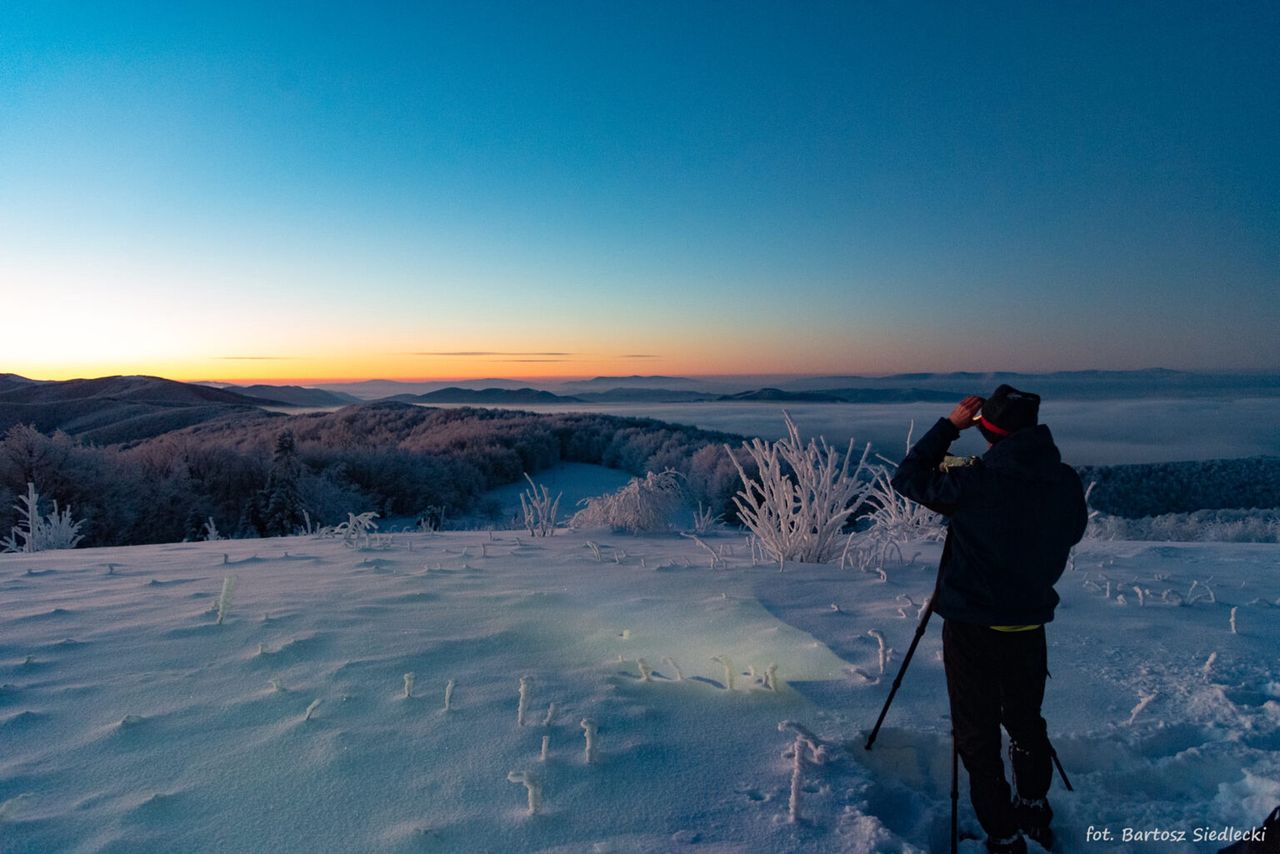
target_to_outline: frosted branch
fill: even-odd
[[[1139,714],[1159,695],[1156,691],[1149,694],[1140,694],[1138,703],[1131,711],[1131,715],[1127,722],[1128,724],[1132,725]]]
[[[729,445],[724,446],[744,486],[732,499],[740,518],[756,537],[764,551],[782,567],[787,560],[819,563],[834,559],[845,523],[861,506],[869,487],[860,480],[871,446],[867,445],[854,471],[848,471],[853,455],[853,440],[843,456],[821,439],[802,443],[798,429],[788,414],[783,412],[788,436],[771,444],[757,438],[742,444],[759,471],[758,478],[749,477]]]
[[[509,782],[522,784],[526,787],[528,799],[528,815],[536,815],[541,805],[541,786],[533,773],[528,771],[510,771],[507,776]]]

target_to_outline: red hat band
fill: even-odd
[[[980,422],[983,427],[993,433],[999,436],[1004,437],[1011,435],[1011,431],[1006,430],[996,425],[984,416],[982,416]]]

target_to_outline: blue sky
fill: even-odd
[[[0,273],[6,291],[44,294],[46,304],[0,346],[0,369],[47,377],[142,371],[181,377],[359,378],[624,373],[846,372],[1163,367],[1280,369],[1280,167],[1280,7],[1268,4],[852,4],[721,3],[205,4],[8,3],[0,12]]]

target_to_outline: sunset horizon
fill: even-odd
[[[687,380],[707,382],[741,382],[831,377],[876,380],[901,376],[966,374],[983,375],[1015,374],[1028,376],[1066,374],[1138,374],[1168,371],[1203,376],[1273,376],[1278,372],[1252,369],[1228,370],[1188,370],[1152,365],[1132,368],[1076,368],[1021,370],[1012,367],[908,371],[866,371],[843,369],[783,372],[774,371],[705,373],[694,371],[545,373],[541,374],[482,372],[470,374],[408,375],[376,374],[344,376],[340,375],[294,376],[214,376],[198,374],[187,375],[153,370],[126,370],[95,373],[28,373],[10,370],[1,371],[39,382],[59,382],[117,377],[148,377],[194,384],[300,386],[328,386],[373,383],[434,384],[496,382],[558,385],[593,380]]]
[[[1228,15],[1199,5],[1072,9],[1037,4],[982,10],[937,5],[920,17],[834,4],[808,9],[661,4],[645,10],[593,5],[389,7],[380,13],[324,2],[303,17],[232,1],[159,10],[146,4],[41,4],[5,11],[0,68],[6,119],[0,131],[0,278],[25,306],[0,342],[0,369],[45,378],[142,372],[184,379],[472,378],[495,373],[539,377],[642,373],[783,374],[1170,368],[1201,371],[1280,370],[1280,218],[1273,8],[1244,4]]]

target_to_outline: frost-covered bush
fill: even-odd
[[[717,528],[723,521],[723,516],[714,514],[712,507],[705,507],[699,500],[697,509],[693,514],[693,532],[698,535],[704,535]]]
[[[883,568],[893,554],[902,559],[904,546],[915,541],[942,540],[946,534],[942,516],[900,494],[892,485],[892,477],[898,464],[879,456],[880,462],[865,467],[870,477],[864,504],[871,509],[859,521],[859,530],[849,535],[840,557],[840,567],[851,566],[864,571]],[[912,429],[908,429],[906,444],[909,451],[912,441]]]
[[[1136,519],[1100,514],[1090,520],[1089,536],[1098,539],[1121,540],[1165,541],[1242,542],[1273,543],[1280,542],[1280,508],[1242,510],[1202,510],[1189,513],[1173,513]]]
[[[202,538],[205,541],[216,541],[224,539],[215,522],[212,516],[209,516],[203,527]]]
[[[83,522],[72,519],[70,506],[60,509],[57,500],[53,501],[53,512],[46,516],[41,516],[39,510],[40,497],[33,482],[28,482],[26,495],[20,496],[14,507],[19,516],[19,524],[13,527],[9,536],[0,541],[1,550],[7,552],[33,552],[75,548],[82,538],[79,532]]]
[[[677,473],[669,469],[660,473],[648,472],[643,478],[635,477],[617,492],[582,500],[583,508],[572,517],[570,524],[575,528],[610,528],[632,533],[663,531],[670,527],[672,514],[683,504],[683,491]]]
[[[378,526],[374,520],[378,518],[378,513],[370,511],[360,514],[348,513],[348,520],[330,529],[323,529],[319,532],[321,536],[334,536],[343,540],[344,545],[353,548],[359,546],[368,547],[371,543],[371,534],[377,530]]]
[[[872,476],[865,502],[874,509],[863,517],[865,533],[873,539],[901,544],[916,540],[941,540],[945,535],[944,519],[938,514],[900,494],[890,485],[893,473],[889,465],[874,465],[869,467]]]
[[[527,473],[523,476],[531,487],[520,495],[524,526],[532,536],[550,537],[554,532],[557,521],[559,501],[564,493],[559,493],[553,501],[546,485],[537,485]]]
[[[764,550],[780,563],[786,560],[821,563],[831,560],[839,553],[844,525],[860,508],[869,490],[869,484],[862,476],[870,449],[869,443],[852,473],[849,469],[853,454],[853,439],[844,455],[830,447],[823,438],[802,443],[797,426],[784,411],[788,436],[771,444],[755,438],[744,446],[759,471],[758,479],[749,476],[729,446],[725,446],[744,486],[733,499],[740,519],[756,536]]]

